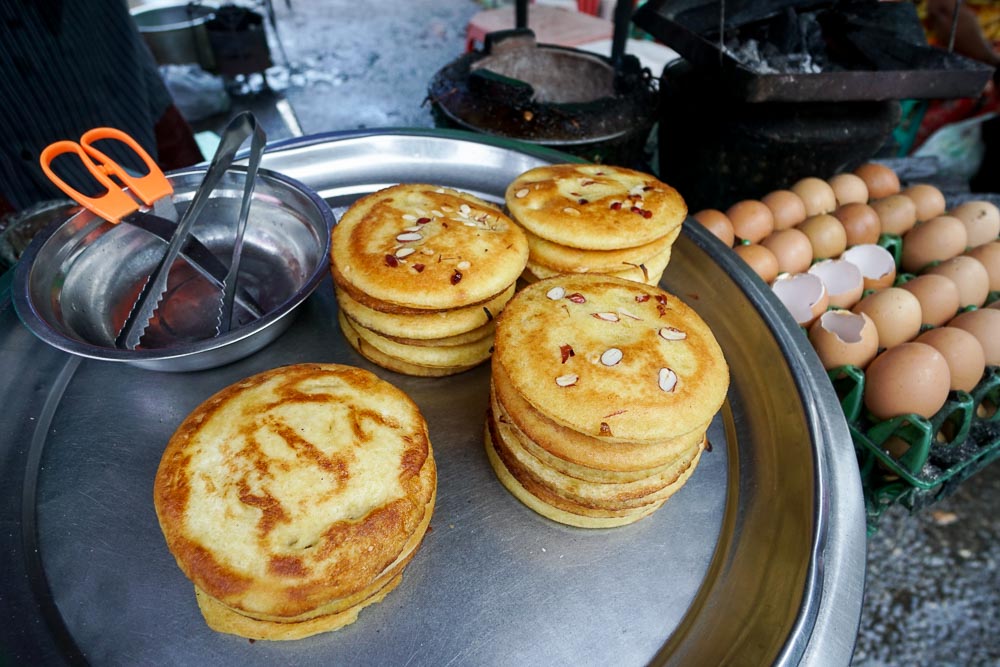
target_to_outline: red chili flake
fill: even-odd
[[[667,305],[668,301],[666,296],[661,294],[657,294],[655,298],[658,303],[662,305]]]
[[[651,218],[653,214],[652,211],[651,211],[647,209],[642,211],[642,216],[647,219]]]
[[[604,436],[611,436],[612,432],[610,426],[605,422],[600,422],[600,434]]]
[[[610,209],[615,211],[620,210],[622,206],[621,202],[614,202],[610,205]]]
[[[561,359],[561,363],[565,363],[571,357],[575,356],[575,352],[570,345],[563,345],[560,347]]]
[[[390,254],[385,254],[384,261],[387,266],[394,268],[399,266],[399,261],[394,255]]]
[[[643,303],[649,300],[650,296],[647,294],[640,294],[635,297],[635,301],[639,303]]]
[[[578,293],[574,293],[565,297],[572,302],[578,304],[582,304],[586,302],[586,298],[582,294]]]
[[[589,203],[587,199],[583,198],[581,198],[578,200],[578,204],[583,205]]]
[[[459,283],[462,279],[463,275],[460,271],[456,269],[452,275],[450,280],[451,284],[455,285]]]
[[[445,222],[443,222],[441,223],[443,228],[447,228],[449,227],[447,223]]]
[[[666,314],[666,310],[665,306],[661,304],[662,305],[657,305],[657,310],[660,317],[662,317]]]
[[[425,265],[421,263],[417,263],[413,265],[413,268],[416,272],[420,273],[425,269]]]
[[[427,217],[420,217],[416,222],[416,224],[421,225],[431,222],[431,218]]]

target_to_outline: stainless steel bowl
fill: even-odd
[[[323,199],[300,183],[278,173],[260,169],[250,211],[238,284],[254,298],[264,315],[254,321],[239,307],[233,319],[245,323],[220,336],[213,335],[222,292],[182,257],[172,268],[168,289],[138,350],[116,349],[114,339],[143,284],[165,251],[166,240],[128,223],[113,225],[86,210],[39,234],[25,252],[15,271],[14,304],[21,321],[45,343],[79,356],[124,363],[157,371],[189,371],[216,367],[244,357],[267,345],[290,325],[294,311],[327,274],[333,213]],[[224,177],[191,232],[228,267],[246,170],[235,166]],[[204,168],[170,173],[176,208],[183,213],[203,178]]]

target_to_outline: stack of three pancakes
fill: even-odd
[[[707,325],[684,302],[660,289],[612,277],[589,275],[566,275],[533,283],[515,296],[498,320],[485,439],[488,457],[501,483],[527,506],[550,519],[573,526],[597,528],[629,524],[652,513],[688,481],[705,449],[707,427],[725,399],[730,376],[722,352]]]
[[[340,326],[349,343],[367,360],[394,371],[419,376],[444,376],[464,371],[488,359],[493,346],[494,320],[514,293],[516,282],[527,261],[527,242],[521,230],[497,207],[466,193],[426,184],[403,184],[376,192],[357,201],[332,230],[331,265],[338,303]]]

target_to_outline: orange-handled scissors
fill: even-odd
[[[173,187],[151,157],[131,136],[115,128],[99,127],[82,134],[79,142],[59,141],[52,143],[41,152],[40,161],[42,170],[57,187],[77,202],[110,222],[117,223],[141,207],[123,188],[128,185],[131,193],[148,206],[152,206],[154,202],[173,193]],[[90,173],[107,191],[103,194],[90,197],[78,191],[67,183],[52,170],[51,165],[56,157],[70,153],[76,154]],[[95,147],[94,143],[103,139],[113,139],[124,143],[140,157],[148,169],[148,174],[137,176],[131,174],[106,154]],[[117,178],[121,185],[115,182],[111,177]]]

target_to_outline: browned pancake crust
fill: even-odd
[[[218,392],[195,409],[178,428],[163,454],[154,485],[154,503],[164,536],[182,571],[205,593],[240,612],[292,618],[363,590],[395,560],[424,520],[436,487],[436,470],[425,424],[415,404],[402,392],[363,369],[333,364],[304,364],[274,369],[246,379]],[[391,468],[395,477],[385,481],[401,488],[402,496],[366,510],[365,515],[333,520],[314,514],[314,507],[284,506],[281,487],[271,487],[271,478],[290,479],[299,470],[328,479],[316,502],[339,504],[338,493],[360,482],[352,478],[352,448],[381,447],[368,439],[375,433],[393,433],[401,453]],[[350,417],[340,427],[329,431],[330,441],[312,442],[281,415],[333,405]],[[211,543],[193,536],[187,521],[202,508],[191,506],[195,499],[225,509],[225,520],[215,526]],[[314,545],[277,545],[274,538],[300,516],[322,527]],[[218,547],[247,543],[248,570],[217,554]],[[279,438],[293,454],[276,458],[267,453],[272,438]],[[218,470],[192,469],[194,460],[204,464],[218,450]],[[236,450],[229,432],[236,429],[244,446]],[[391,406],[391,416],[370,406]],[[234,424],[233,410],[242,410],[243,418]],[[227,433],[225,442],[214,441],[215,433]],[[356,404],[361,396],[371,397],[372,403]]]
[[[525,231],[529,244],[529,264],[534,263],[547,268],[556,273],[612,273],[636,267],[657,257],[669,250],[681,231],[681,226],[677,227],[660,238],[641,246],[611,250],[584,250],[561,245],[541,238],[529,231]]]
[[[357,293],[365,294],[379,301],[409,308],[448,309],[486,301],[512,284],[523,269],[528,254],[527,243],[522,230],[494,205],[463,192],[426,184],[403,184],[381,190],[358,200],[344,214],[332,233],[331,258],[336,282],[357,299]]]
[[[687,206],[676,190],[651,175],[628,169],[606,165],[580,164],[564,164],[538,167],[521,174],[507,187],[504,200],[512,217],[529,231],[542,238],[564,246],[593,250],[612,250],[646,245],[662,237],[682,223],[687,213]]]

